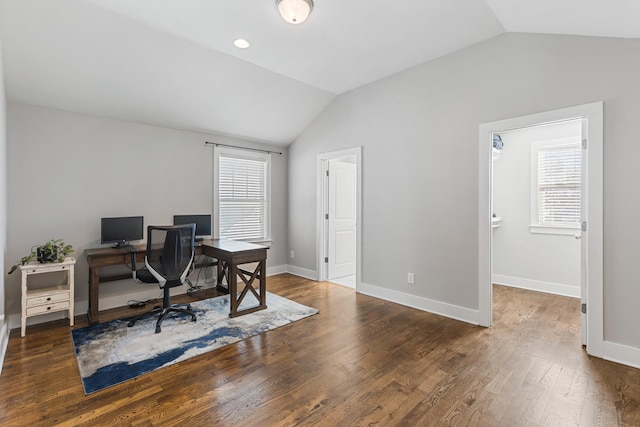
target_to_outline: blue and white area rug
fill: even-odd
[[[162,322],[162,333],[155,334],[156,315],[140,319],[132,328],[127,327],[128,319],[121,319],[77,329],[71,331],[80,374],[86,395],[158,369],[242,340],[316,314],[319,311],[271,293],[267,293],[267,309],[229,319],[229,296],[227,295],[191,303],[192,308],[196,314],[198,321],[192,322],[190,316],[170,315]],[[247,306],[254,304],[250,299]],[[252,295],[247,293],[246,301]],[[245,306],[244,301],[240,308]]]

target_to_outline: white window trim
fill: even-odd
[[[535,141],[531,143],[531,163],[530,186],[530,223],[529,228],[530,232],[536,234],[575,235],[580,228],[580,224],[562,226],[544,225],[539,224],[538,211],[538,151],[541,149],[571,147],[577,146],[580,147],[581,141],[579,136],[573,136],[571,137],[561,138],[549,140]]]
[[[213,152],[213,205],[212,209],[213,215],[213,239],[220,239],[220,233],[219,226],[220,222],[219,195],[219,164],[220,156],[225,156],[244,159],[257,160],[264,160],[266,163],[266,195],[265,218],[265,237],[257,239],[242,239],[244,241],[269,245],[272,243],[271,228],[271,157],[269,153],[263,152],[245,150],[226,147],[215,146]]]

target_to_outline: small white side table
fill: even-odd
[[[73,257],[66,257],[64,261],[60,263],[46,263],[32,262],[20,267],[22,274],[22,305],[21,328],[21,337],[25,337],[26,327],[26,321],[28,317],[59,311],[68,311],[68,315],[70,322],[70,326],[74,326],[74,268],[76,261]],[[62,272],[66,272],[66,283],[29,289],[28,282],[29,276],[39,274]]]

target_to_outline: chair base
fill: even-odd
[[[161,324],[165,317],[171,312],[186,314],[191,316],[191,321],[196,322],[196,317],[195,313],[191,309],[190,304],[175,304],[167,307],[161,307],[155,308],[151,311],[140,315],[130,320],[128,324],[128,328],[134,326],[139,319],[147,316],[150,314],[159,313],[159,317],[156,324],[155,333],[161,333]],[[187,308],[180,308],[185,307]]]

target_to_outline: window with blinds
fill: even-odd
[[[216,194],[214,199],[217,203],[217,210],[217,236],[236,240],[261,241],[268,239],[269,193],[269,154],[255,153],[249,153],[226,150],[219,150],[216,155],[217,181],[215,185]]]
[[[576,228],[580,227],[581,215],[581,162],[582,150],[579,140],[573,139],[571,143],[543,142],[532,145],[532,159],[535,163],[535,187],[535,194],[532,194],[532,199],[535,198],[535,211],[532,216],[532,225],[544,227]]]

